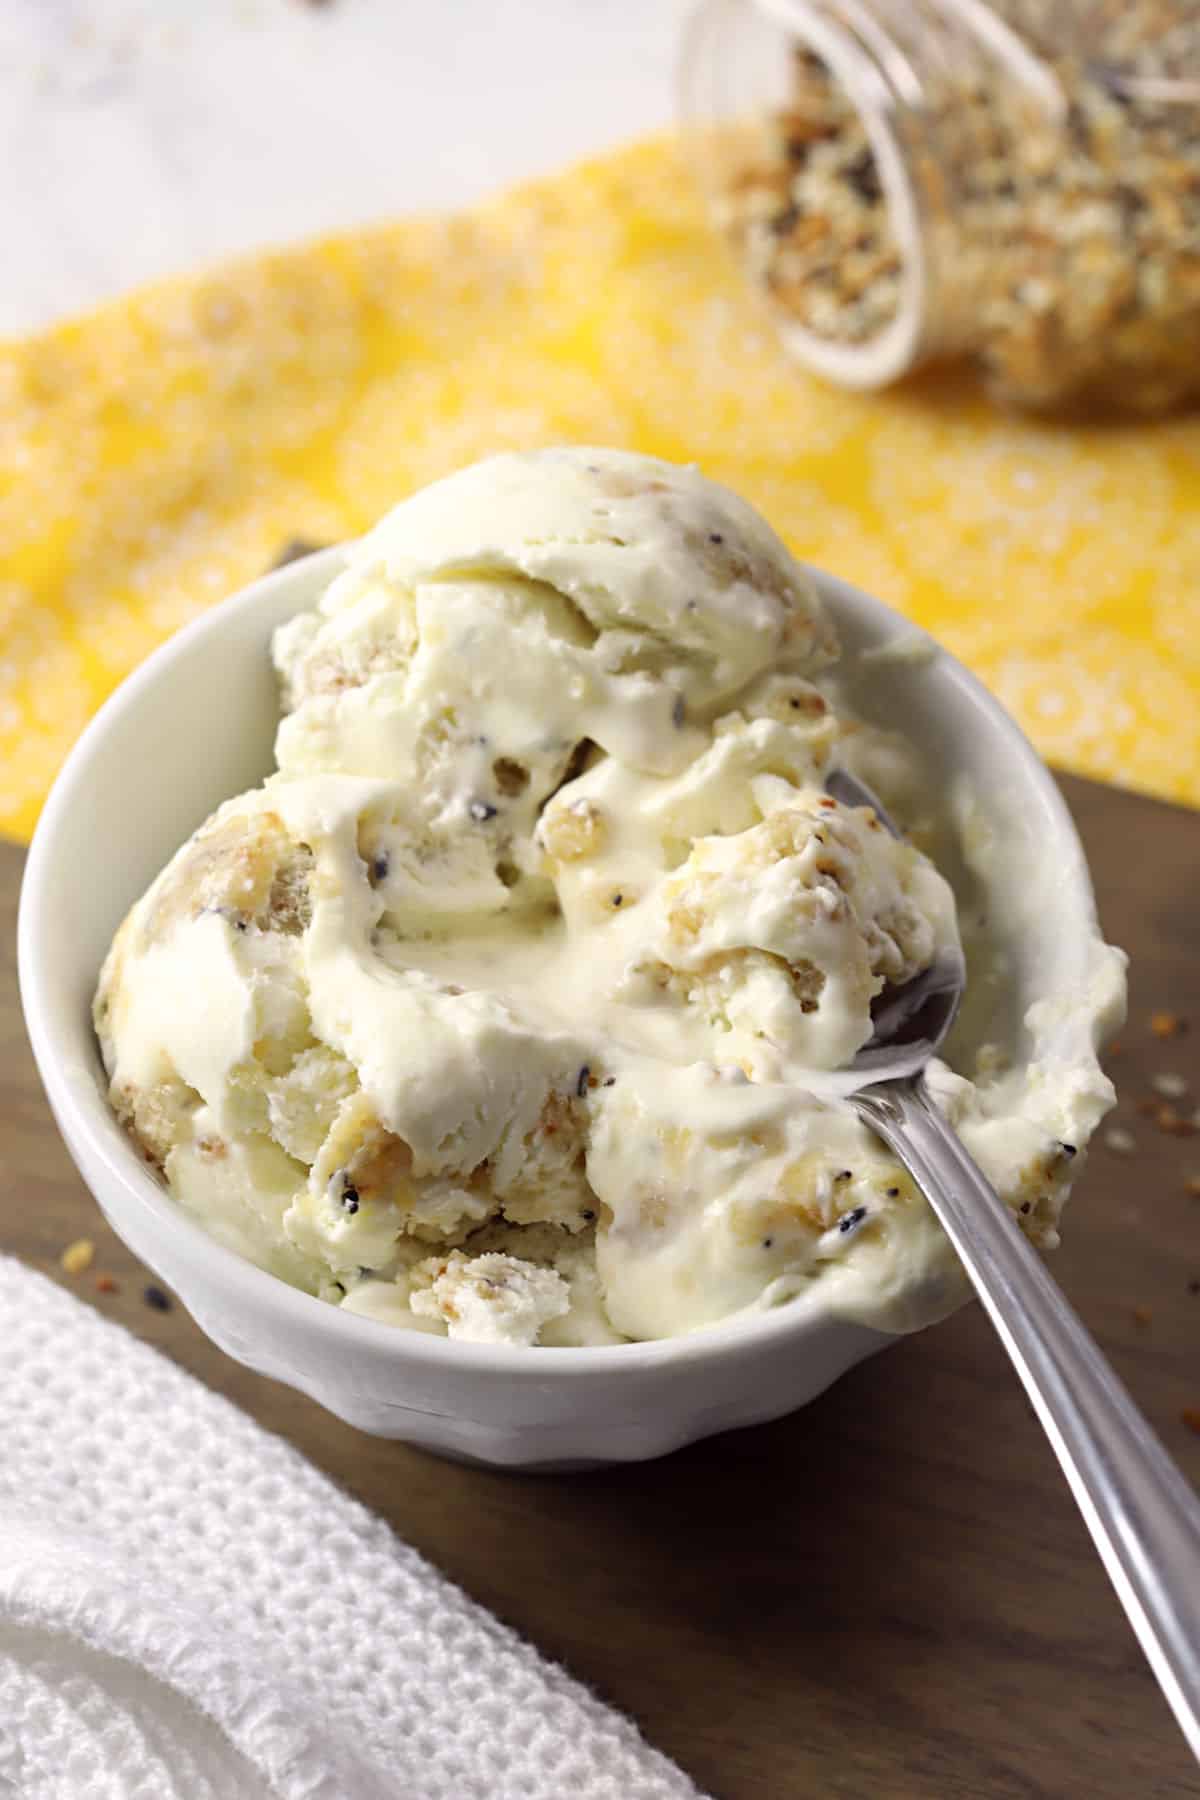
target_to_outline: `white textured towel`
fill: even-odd
[[[463,1595],[368,1511],[332,1485],[297,1453],[149,1348],[22,1265],[0,1257],[0,1796],[36,1800],[468,1800],[695,1800],[697,1789],[622,1719]]]

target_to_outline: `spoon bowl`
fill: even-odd
[[[855,1057],[850,1071],[869,1083],[897,1079],[917,1073],[940,1049],[955,1022],[966,986],[966,963],[960,949],[942,951],[928,968],[900,986],[885,987],[872,1006],[873,1036]],[[831,772],[826,784],[829,793],[844,805],[870,808],[893,838],[903,836],[873,792],[849,771],[839,768]]]

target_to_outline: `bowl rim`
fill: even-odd
[[[272,570],[200,614],[159,646],[120,683],[83,730],[58,771],[31,841],[20,892],[17,940],[19,986],[28,1035],[56,1122],[72,1156],[102,1170],[108,1183],[100,1203],[90,1174],[83,1178],[104,1212],[133,1219],[148,1233],[171,1241],[183,1263],[206,1263],[230,1300],[268,1317],[272,1314],[324,1341],[331,1352],[348,1348],[444,1372],[536,1382],[563,1376],[601,1378],[637,1372],[663,1371],[746,1357],[834,1326],[867,1332],[882,1344],[899,1335],[840,1315],[803,1294],[775,1308],[739,1313],[679,1336],[592,1346],[490,1345],[410,1330],[326,1303],[254,1263],[207,1233],[150,1173],[117,1123],[94,1076],[98,1054],[90,1017],[55,1024],[49,969],[55,950],[46,923],[54,842],[89,780],[92,757],[116,722],[199,645],[225,630],[234,614],[242,616],[294,586],[298,610],[344,565],[352,539]],[[1077,923],[1095,928],[1097,915],[1090,875],[1073,819],[1048,767],[999,700],[935,639],[940,672],[1001,736],[1056,838],[1064,887],[1070,886]],[[913,622],[863,589],[804,563],[823,601],[866,617],[889,640],[920,633]],[[187,1290],[175,1282],[185,1306]]]

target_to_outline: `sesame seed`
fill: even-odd
[[[1116,1154],[1129,1155],[1135,1153],[1137,1146],[1136,1140],[1131,1132],[1121,1127],[1113,1127],[1105,1132],[1104,1139],[1105,1146]]]
[[[165,1313],[172,1310],[172,1300],[165,1290],[156,1284],[148,1284],[144,1287],[142,1296],[145,1304],[153,1310]]]

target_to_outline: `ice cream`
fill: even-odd
[[[229,801],[185,844],[121,925],[100,978],[94,1013],[116,1112],[181,1205],[228,1245],[327,1301],[405,1327],[489,1343],[584,1344],[676,1335],[821,1286],[832,1307],[894,1326],[924,1323],[959,1299],[957,1267],[927,1207],[893,1157],[825,1084],[871,1036],[871,1001],[959,942],[954,895],[927,855],[824,790],[850,724],[827,697],[838,645],[809,579],[756,512],[692,470],[625,453],[576,449],[496,456],[413,495],[361,540],[315,610],[291,620],[273,641],[283,703],[273,776]],[[1098,1071],[1051,1095],[999,1073],[978,1083],[940,1069],[938,1090],[966,1140],[1036,1238],[1050,1240],[1077,1152],[1109,1097]]]

